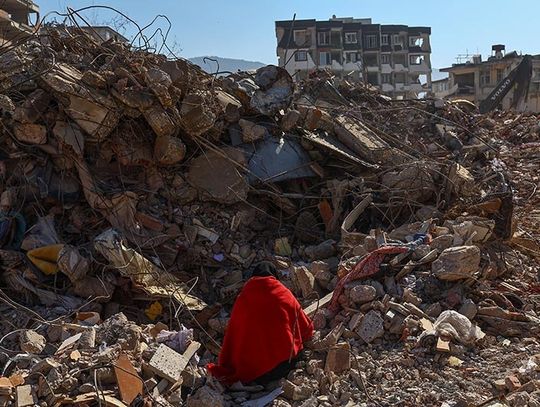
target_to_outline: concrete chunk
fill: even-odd
[[[458,246],[446,249],[442,252],[438,259],[432,263],[432,270],[436,277],[445,281],[455,281],[471,277],[479,268],[481,254],[480,249],[476,246]]]
[[[46,129],[44,126],[37,124],[23,124],[17,123],[14,127],[14,132],[15,136],[19,141],[23,143],[34,144],[47,144],[47,138]]]
[[[222,150],[225,156],[216,152],[208,152],[192,160],[187,179],[190,184],[198,190],[201,198],[228,204],[239,202],[247,198],[247,195],[249,186],[238,165],[244,165],[246,162],[245,157],[242,152],[231,148],[227,148]]]
[[[350,369],[350,346],[348,342],[343,342],[331,347],[327,355],[325,368],[326,372],[333,372],[338,374]]]
[[[181,371],[177,368],[184,362],[182,355],[167,346],[162,344],[159,347],[149,362],[149,366],[152,371],[159,376],[165,378],[171,382],[175,382],[181,377]]]
[[[384,153],[390,150],[390,146],[364,125],[358,121],[344,116],[339,116],[335,118],[335,133],[340,141],[364,159],[370,162],[377,162],[384,158]]]
[[[35,354],[40,354],[44,349],[46,345],[46,340],[43,336],[32,330],[26,330],[21,333],[19,337],[19,341],[21,350],[28,353]]]
[[[377,297],[377,293],[376,289],[372,286],[368,285],[359,285],[351,288],[350,293],[350,298],[353,302],[357,303],[362,304],[372,301]]]
[[[358,335],[367,343],[370,343],[376,339],[382,337],[384,334],[384,321],[379,311],[372,310],[365,315],[357,331]]]
[[[242,140],[246,143],[253,142],[264,138],[267,132],[266,128],[255,123],[244,119],[240,119],[239,124],[242,129]]]
[[[33,406],[37,403],[37,399],[31,385],[25,385],[23,386],[18,386],[16,389],[16,407],[20,407]]]
[[[294,283],[295,283],[302,293],[302,296],[305,298],[312,294],[314,290],[315,278],[311,272],[304,266],[297,267],[291,267],[291,276]]]
[[[157,162],[162,165],[172,165],[176,164],[180,162],[184,159],[186,152],[186,147],[184,143],[179,138],[171,136],[161,136],[156,139],[154,146],[154,157]]]
[[[192,342],[188,347],[184,354],[182,355],[162,343],[152,357],[149,363],[149,367],[155,374],[168,380],[171,382],[175,383],[181,379],[181,375],[185,368],[200,346],[200,343],[196,342]]]

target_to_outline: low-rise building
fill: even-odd
[[[447,99],[465,99],[479,105],[508,74],[519,65],[523,57],[515,51],[505,54],[505,45],[493,45],[492,50],[492,55],[484,62],[481,55],[473,55],[465,62],[454,64],[450,67],[439,70],[449,74],[447,87],[438,91],[433,87],[434,96]],[[532,57],[533,70],[527,98],[518,106],[518,110],[540,112],[540,54]],[[514,91],[512,88],[501,103],[501,109],[511,109]]]
[[[311,71],[318,69],[330,69],[334,75],[364,81],[380,88],[382,92],[396,98],[404,98],[415,97],[431,88],[431,63],[430,58],[431,50],[430,41],[431,27],[411,27],[404,25],[387,25],[373,24],[371,19],[339,18],[333,16],[329,21],[304,20],[276,21],[277,53],[280,66],[285,68],[297,80],[305,79]]]
[[[0,45],[3,46],[9,43],[20,41],[25,39],[35,31],[35,26],[39,21],[39,6],[31,0],[2,0],[0,3]]]

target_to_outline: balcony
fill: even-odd
[[[0,4],[0,8],[8,12],[8,13],[19,12],[24,11],[30,13],[39,13],[39,6],[31,0],[3,0]]]
[[[37,15],[35,19],[37,21],[39,17],[39,7],[31,1],[27,0],[3,0],[0,4],[0,28],[1,36],[3,41],[10,41],[16,38],[20,39],[27,35],[30,35],[35,29],[29,25],[30,20],[29,15],[33,13]]]
[[[475,90],[474,86],[465,85],[461,84],[457,84],[457,90],[455,94],[458,95],[473,95],[475,94]]]
[[[385,74],[389,74],[393,72],[392,67],[390,64],[382,64],[381,67],[381,73]]]
[[[407,72],[410,70],[406,66],[402,64],[397,64],[397,62],[394,66],[394,72]]]

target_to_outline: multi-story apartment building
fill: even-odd
[[[433,88],[435,97],[450,99],[465,99],[479,105],[493,90],[523,59],[516,51],[505,53],[505,45],[492,45],[492,55],[484,62],[481,55],[474,55],[464,61],[440,70],[449,74],[446,86],[439,85]],[[516,109],[523,111],[540,112],[540,55],[534,55],[532,59],[533,71],[527,97]],[[513,88],[501,102],[501,108],[510,110],[513,100]]]
[[[39,20],[39,6],[35,4],[32,0],[2,0],[0,3],[0,46],[10,42],[15,42],[24,39],[36,29],[33,27]]]
[[[318,69],[329,69],[336,75],[364,81],[378,87],[385,93],[396,98],[415,97],[431,88],[430,36],[431,27],[409,27],[405,25],[387,25],[373,24],[371,19],[339,18],[334,16],[328,21],[305,20],[276,21],[277,51],[280,66],[285,68],[297,81],[306,78],[311,71]]]

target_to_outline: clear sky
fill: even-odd
[[[451,65],[458,54],[479,52],[484,56],[490,53],[492,44],[501,43],[507,46],[507,51],[516,50],[525,53],[540,53],[540,0],[369,0],[261,0],[113,0],[100,2],[96,0],[34,0],[40,5],[42,17],[51,10],[65,10],[66,6],[79,8],[90,5],[108,5],[117,8],[142,25],[149,24],[155,15],[166,14],[173,24],[170,36],[171,42],[176,44],[175,49],[181,49],[180,56],[187,57],[213,55],[272,63],[276,62],[275,50],[276,46],[274,20],[291,20],[295,12],[298,19],[314,18],[324,20],[335,14],[340,17],[349,16],[360,18],[372,17],[374,23],[432,26],[432,64],[435,69]],[[104,11],[95,11],[84,14],[95,24],[109,21],[111,17]],[[128,28],[127,35],[132,34],[132,30]],[[160,27],[166,27],[161,19]]]

